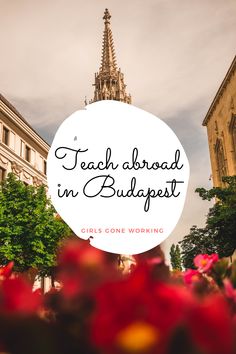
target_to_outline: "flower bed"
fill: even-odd
[[[74,241],[67,244],[59,255],[58,277],[62,285],[60,290],[52,289],[43,296],[39,290],[33,291],[24,278],[12,275],[13,262],[0,269],[0,343],[2,351],[19,354],[72,354],[76,353],[139,354],[144,353],[177,354],[236,354],[235,332],[236,290],[236,263],[230,264],[227,259],[218,259],[217,255],[199,255],[194,259],[195,269],[184,272],[170,272],[161,257],[155,257],[148,259],[137,257],[137,263],[128,274],[124,274],[117,268],[116,257],[93,248],[86,243]]]

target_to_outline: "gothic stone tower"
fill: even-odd
[[[229,176],[236,175],[236,57],[235,57],[209,109],[203,122],[203,125],[207,127],[208,139],[212,169],[213,185],[216,186],[223,186],[222,179],[223,176]]]
[[[116,59],[113,41],[112,31],[110,26],[110,22],[111,16],[107,8],[103,16],[104,22],[103,46],[102,49],[102,59],[100,68],[98,73],[95,73],[95,82],[94,99],[90,101],[90,103],[102,100],[115,100],[131,104],[131,95],[126,93],[126,86],[124,82],[124,76],[120,69],[117,68]]]

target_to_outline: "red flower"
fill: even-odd
[[[154,283],[146,267],[142,266],[137,268],[127,279],[114,283],[108,283],[103,286],[97,291],[96,296],[97,309],[92,324],[92,330],[91,335],[93,343],[108,353],[157,353],[162,353],[167,345],[170,337],[175,327],[181,323],[184,315],[185,307],[187,307],[189,297],[184,290],[178,287],[162,283]]]
[[[19,277],[20,278],[6,279],[2,282],[0,290],[0,299],[1,297],[0,306],[0,311],[3,312],[17,313],[26,314],[31,314],[36,312],[40,308],[41,304],[41,295],[37,291],[33,293],[30,285],[24,279]]]
[[[10,277],[11,273],[12,275],[12,271],[14,264],[14,262],[12,261],[10,262],[5,266],[1,267],[0,268],[0,279],[3,278],[3,279],[6,278]]]
[[[230,316],[230,312],[227,304],[223,297],[219,295],[211,295],[204,299],[202,303],[196,302],[192,307],[189,314],[189,327],[192,338],[201,350],[203,352],[209,354],[233,354],[233,333],[232,320]]]
[[[194,264],[198,269],[199,272],[204,273],[210,271],[214,263],[216,263],[219,259],[218,255],[216,254],[210,254],[212,255],[204,254],[198,254],[194,259]]]
[[[75,241],[71,241],[66,244],[59,257],[59,278],[62,283],[62,292],[67,298],[73,297],[79,294],[91,292],[97,285],[106,280],[115,269],[112,265],[107,263],[106,253],[91,246],[88,242]]]
[[[61,253],[59,257],[59,265],[67,267],[71,266],[74,267],[93,268],[100,267],[103,263],[105,259],[104,252],[101,251],[93,247],[88,243],[79,241],[71,241],[66,244]]]
[[[196,270],[188,269],[187,271],[183,273],[184,280],[187,285],[192,285],[194,283],[198,282],[201,278],[201,274]]]
[[[155,257],[153,258],[147,259],[147,264],[151,266],[159,265],[163,263],[164,262],[163,258],[159,257]]]

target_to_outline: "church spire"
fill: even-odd
[[[100,68],[98,73],[95,73],[95,85],[94,98],[91,102],[95,102],[101,100],[115,100],[127,103],[131,103],[131,96],[126,93],[126,86],[124,83],[124,76],[120,69],[117,68],[116,59],[113,40],[112,31],[110,26],[110,22],[111,16],[108,10],[106,8],[103,16],[104,24],[103,43],[102,50],[102,59]]]
[[[111,16],[108,10],[109,9],[106,9],[103,17],[105,26],[103,37],[102,59],[100,70],[100,72],[106,72],[112,74],[113,72],[117,70],[117,66],[116,62],[114,46],[113,41],[112,32],[110,26],[110,22]]]

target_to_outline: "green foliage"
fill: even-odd
[[[50,274],[51,268],[55,265],[56,253],[59,242],[71,232],[68,226],[60,219],[55,217],[55,210],[47,197],[45,187],[26,186],[23,182],[19,181],[13,174],[8,174],[7,179],[1,184],[0,193],[0,264],[4,265],[11,261],[15,262],[14,271],[23,272],[35,267],[41,276]]]
[[[224,286],[223,280],[226,278],[230,278],[230,279],[232,282],[233,285],[233,277],[235,273],[235,264],[231,264],[233,265],[230,267],[228,258],[222,258],[215,264],[214,265],[211,271],[211,275],[217,284],[220,288],[223,288]]]
[[[195,268],[193,263],[193,259],[199,254],[209,254],[216,253],[217,249],[216,245],[214,241],[214,232],[207,228],[198,228],[195,224],[190,230],[189,234],[185,236],[183,240],[179,242],[182,250],[181,255],[182,253],[183,266],[186,268]]]
[[[194,226],[190,229],[190,233],[184,237],[184,239],[180,242],[182,250],[183,265],[187,268],[193,268],[193,258],[200,253],[218,253],[220,257],[226,257],[231,256],[236,248],[236,176],[226,177],[222,179],[224,183],[224,188],[214,188],[207,190],[203,188],[199,188],[196,190],[203,200],[215,200],[214,207],[210,208],[208,213],[205,228],[198,228]]]
[[[173,270],[182,270],[182,266],[181,253],[180,248],[178,244],[176,246],[173,244],[172,244],[170,252],[170,256],[171,264]]]

